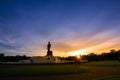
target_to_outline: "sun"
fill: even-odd
[[[79,50],[75,51],[68,53],[73,56],[81,55],[85,55],[86,54],[86,50]]]

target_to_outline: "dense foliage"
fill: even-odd
[[[110,50],[110,52],[103,53],[99,54],[94,53],[90,53],[87,55],[80,55],[80,59],[79,60],[76,56],[72,56],[61,58],[61,60],[73,61],[78,62],[81,60],[94,61],[99,61],[112,60],[112,61],[115,60],[119,60],[120,62],[120,50],[114,51],[116,50]]]
[[[19,56],[21,55],[11,56],[4,56],[4,54],[2,52],[0,55],[0,62],[18,62],[20,60],[25,60],[31,58],[26,56],[27,55]]]
[[[120,60],[120,50],[116,51],[114,50],[110,50],[110,52],[103,53],[99,54],[91,53],[87,55],[83,55],[82,58],[84,60],[92,61],[96,61],[109,60]]]

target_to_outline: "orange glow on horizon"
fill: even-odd
[[[78,55],[76,56],[78,60],[79,59],[82,58]]]
[[[76,51],[70,52],[69,54],[73,56],[84,55],[86,54],[86,50],[78,50]]]

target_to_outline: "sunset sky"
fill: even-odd
[[[76,52],[80,52],[80,54],[86,54],[92,52],[99,53],[108,51],[112,49],[116,49],[116,50],[120,49],[120,0],[0,0],[0,53],[5,53],[5,55],[25,55],[23,54],[30,56],[45,56],[47,51],[47,49],[46,51],[48,41],[50,41],[52,45],[51,49],[52,49],[54,55],[57,56],[65,56],[76,55]]]

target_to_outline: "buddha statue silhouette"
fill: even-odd
[[[47,49],[47,57],[53,56],[51,49],[50,51],[51,46],[50,42],[48,42]]]

